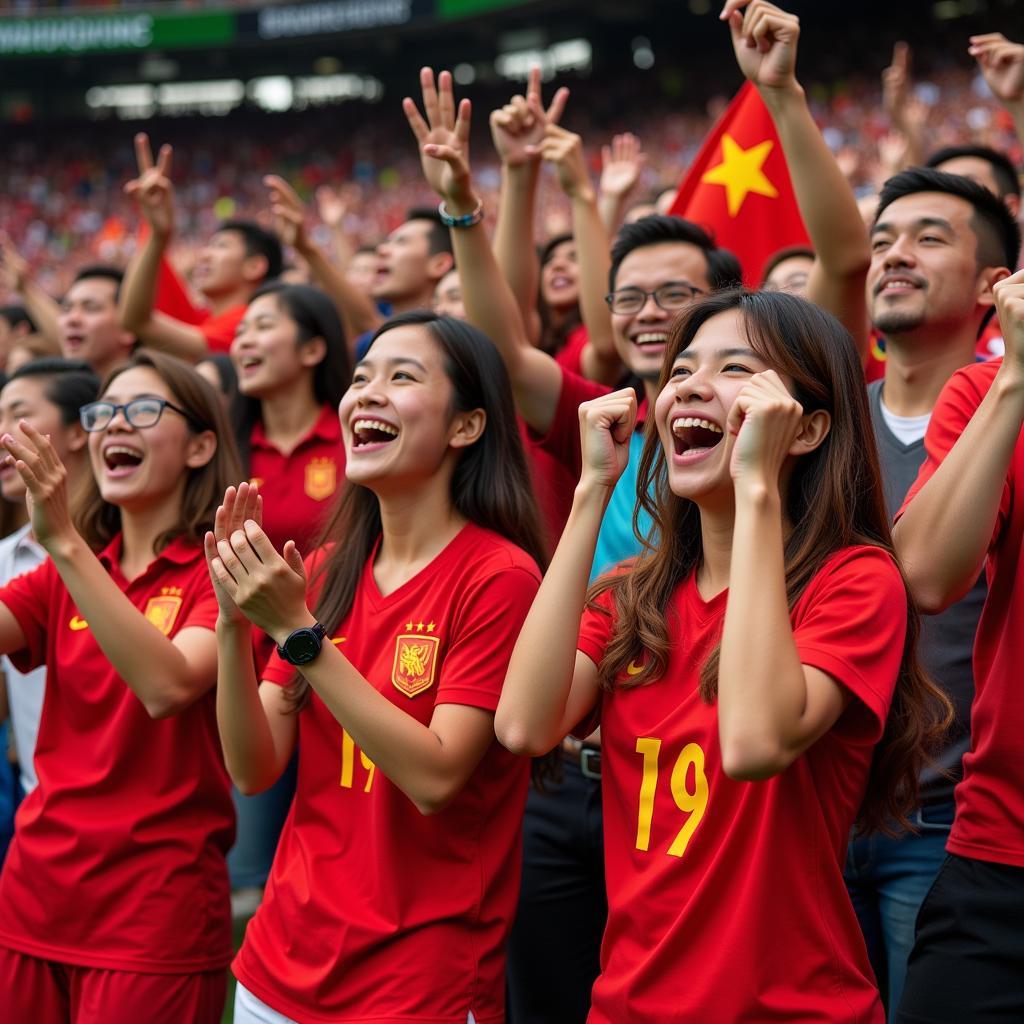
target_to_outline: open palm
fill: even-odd
[[[422,115],[413,100],[407,97],[403,102],[403,109],[419,145],[423,172],[428,183],[445,201],[456,202],[468,196],[470,179],[469,162],[470,102],[463,98],[456,111],[451,74],[445,70],[439,74],[436,87],[433,70],[424,67],[420,76],[423,106],[426,117]]]

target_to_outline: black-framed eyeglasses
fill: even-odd
[[[656,304],[665,311],[677,311],[705,293],[703,289],[684,282],[670,282],[650,292],[637,288],[626,288],[615,291],[605,296],[605,300],[613,313],[628,315],[637,314],[644,306],[648,298],[653,297]]]
[[[122,404],[99,401],[82,406],[80,410],[80,424],[86,432],[97,432],[106,429],[118,411],[123,411],[126,421],[135,429],[143,429],[154,426],[160,419],[166,407],[183,416],[194,428],[203,429],[188,412],[165,399],[154,397],[141,397]]]

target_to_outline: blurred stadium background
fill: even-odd
[[[144,126],[155,143],[174,143],[181,233],[174,260],[187,272],[192,241],[206,235],[217,218],[265,210],[264,173],[282,172],[307,198],[320,182],[349,186],[348,233],[363,244],[380,240],[425,193],[399,99],[416,88],[416,70],[425,63],[453,70],[459,90],[475,100],[476,167],[486,194],[499,183],[486,134],[486,113],[519,88],[530,66],[540,64],[546,80],[570,85],[573,93],[564,123],[582,133],[597,171],[600,146],[617,130],[639,133],[649,157],[641,192],[652,193],[677,182],[714,116],[741,83],[713,0],[307,0],[258,4],[235,0],[29,2],[0,2],[0,114],[4,141],[0,172],[0,221],[53,293],[61,292],[75,266],[89,259],[125,263],[134,245],[137,216],[120,189],[133,172],[132,134]],[[1005,113],[993,102],[966,51],[968,35],[981,31],[1020,32],[1020,0],[861,1],[850,4],[801,1],[786,4],[803,18],[798,74],[811,95],[816,115],[855,186],[870,190],[881,173],[878,154],[889,127],[880,104],[880,75],[898,38],[913,46],[916,95],[934,145],[970,138],[1021,154]],[[553,189],[541,205],[541,234],[559,228],[566,213]]]

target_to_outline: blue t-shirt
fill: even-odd
[[[642,417],[644,409],[642,404],[640,422],[631,439],[627,465],[613,492],[601,525],[591,573],[591,581],[618,563],[640,554],[642,546],[633,531],[633,517],[637,502],[638,471],[643,445]],[[561,367],[562,385],[551,426],[546,436],[538,441],[541,446],[565,465],[572,475],[578,479],[582,469],[582,457],[580,447],[578,409],[581,404],[610,393],[611,388],[587,379]],[[639,510],[638,526],[645,535],[650,532],[653,522],[645,510]]]
[[[602,521],[591,571],[591,582],[616,564],[639,554],[642,546],[633,529],[633,514],[637,505],[639,464],[643,447],[643,433],[638,428],[630,438],[629,457],[626,467],[613,492]],[[650,533],[654,521],[644,508],[638,510],[637,526],[645,537]]]

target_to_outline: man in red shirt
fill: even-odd
[[[1024,271],[994,284],[995,301],[1006,344],[1004,359],[968,365],[956,373],[940,395],[926,435],[927,460],[902,509],[894,535],[915,599],[926,612],[940,612],[967,591],[984,565],[990,590],[981,616],[974,653],[976,692],[972,713],[972,750],[964,757],[964,778],[957,790],[957,814],[947,847],[949,855],[921,910],[899,1018],[905,1024],[929,1021],[1004,1021],[1024,1019],[1024,854],[1024,761],[1020,742],[1024,721],[1019,675],[1024,653],[1024,635],[1018,627],[1024,616],[1024,588],[1019,571],[1024,519]]]
[[[175,230],[174,188],[170,180],[171,146],[162,146],[157,163],[153,164],[148,137],[140,133],[135,140],[139,176],[124,187],[127,193],[135,197],[150,229],[141,249],[128,268],[120,298],[119,313],[122,324],[144,344],[194,362],[212,351],[227,351],[249,299],[261,284],[280,275],[283,265],[282,246],[276,235],[250,220],[224,220],[199,253],[194,276],[195,284],[207,303],[207,309],[197,311],[197,322],[188,322],[155,310],[160,267]]]

